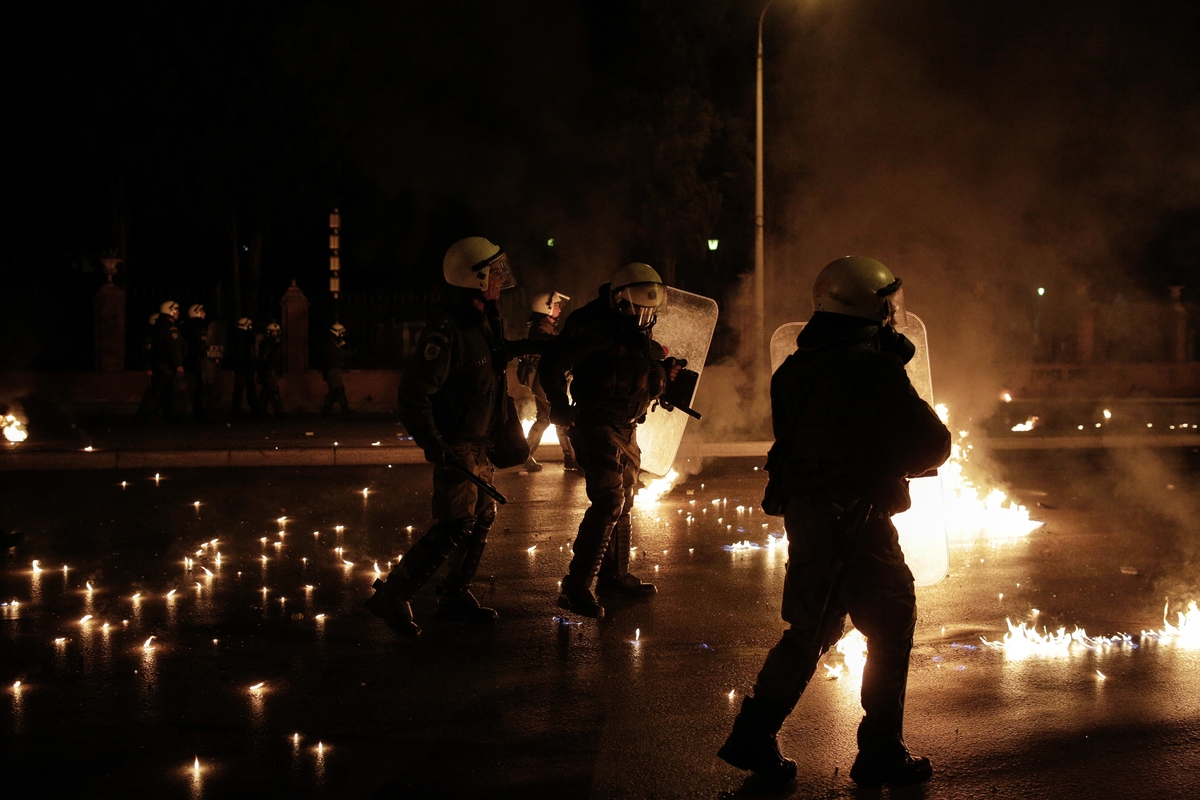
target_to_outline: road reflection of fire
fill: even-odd
[[[29,432],[25,429],[21,420],[11,414],[0,417],[0,427],[3,431],[4,438],[9,442],[14,444],[22,442],[26,440]]]

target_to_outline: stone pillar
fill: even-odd
[[[1077,286],[1078,310],[1077,333],[1077,361],[1083,365],[1090,365],[1093,360],[1094,353],[1095,307],[1088,295],[1089,284],[1080,282]]]
[[[1181,363],[1187,361],[1188,328],[1187,311],[1182,301],[1183,286],[1169,286],[1170,296],[1172,301],[1173,319],[1172,360],[1177,363]]]
[[[290,373],[302,372],[308,368],[308,316],[310,303],[294,279],[281,300],[282,317],[281,321],[282,345],[285,370]]]
[[[110,282],[101,286],[94,298],[94,354],[95,368],[102,372],[125,370],[125,325],[126,295],[124,289]]]

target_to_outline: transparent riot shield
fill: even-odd
[[[910,480],[911,508],[893,518],[907,563],[918,586],[931,586],[941,581],[948,572],[949,560],[942,485],[940,475]],[[908,326],[896,328],[915,345],[916,353],[905,368],[909,378],[919,396],[932,406],[934,405],[925,324],[910,311],[907,315]],[[806,323],[788,323],[779,327],[772,336],[770,347],[773,372],[796,348],[796,339]]]
[[[709,347],[718,317],[717,303],[712,299],[667,286],[667,299],[665,308],[660,312],[653,330],[653,338],[665,346],[670,356],[688,360],[687,368],[702,374]],[[638,426],[636,436],[642,455],[641,470],[662,477],[672,468],[689,417],[680,410],[668,411],[660,406],[647,414],[646,422]]]

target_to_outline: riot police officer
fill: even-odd
[[[323,402],[322,415],[331,415],[334,404],[339,404],[341,415],[346,416],[354,413],[348,404],[342,374],[348,358],[353,352],[346,345],[345,336],[346,330],[344,325],[336,322],[329,328],[330,337],[326,343],[324,353],[323,376],[327,386],[327,393]]]
[[[187,349],[185,361],[185,370],[193,384],[192,419],[202,422],[209,419],[206,406],[209,392],[215,379],[214,366],[208,356],[208,323],[204,306],[200,304],[194,304],[188,308],[188,318],[181,326]]]
[[[530,388],[534,396],[536,407],[536,417],[528,433],[529,457],[525,465],[526,470],[532,472],[540,471],[542,466],[534,457],[550,421],[550,405],[537,373],[540,355],[529,355],[521,358],[517,370],[518,381]],[[558,334],[558,325],[563,303],[570,300],[570,296],[554,291],[537,294],[531,302],[532,312],[528,322],[528,340],[552,341]],[[564,471],[575,471],[579,469],[566,429],[559,426],[557,430],[558,439],[564,453]]]
[[[865,636],[869,647],[861,697],[865,713],[857,732],[859,752],[849,775],[862,786],[924,782],[932,775],[929,759],[911,756],[902,737],[906,681],[916,619],[914,583],[889,517],[909,507],[908,479],[933,470],[947,460],[951,436],[932,409],[915,392],[903,368],[915,351],[912,344],[892,326],[904,326],[901,281],[875,259],[853,256],[835,260],[820,273],[813,290],[815,314],[797,338],[797,349],[772,376],[771,395],[775,442],[768,457],[769,482],[762,507],[769,513],[783,515],[790,544],[781,615],[791,625],[767,657],[719,757],[770,782],[794,779],[796,764],[779,753],[775,736],[813,674],[821,656],[841,638],[847,616]]]
[[[155,312],[149,316],[147,326],[144,331],[141,353],[141,366],[147,376],[147,384],[136,415],[138,419],[145,419],[152,415],[157,408],[159,404],[153,370],[153,354],[156,325],[160,312]]]
[[[391,570],[387,580],[374,582],[375,594],[366,601],[366,607],[400,635],[419,636],[409,601],[449,556],[449,572],[438,590],[437,618],[483,624],[494,622],[496,611],[480,605],[470,590],[497,510],[494,501],[463,474],[464,470],[488,483],[494,474],[487,450],[507,418],[508,400],[506,380],[507,361],[514,352],[504,338],[503,325],[496,303],[502,289],[515,285],[504,250],[482,237],[467,237],[450,246],[443,261],[447,300],[442,311],[430,318],[401,377],[399,389],[400,416],[405,427],[433,466],[433,525]]]
[[[258,359],[258,375],[262,390],[259,400],[258,414],[265,414],[268,407],[273,411],[276,418],[281,419],[286,418],[280,392],[280,377],[283,373],[283,364],[281,328],[277,322],[272,321],[267,325],[266,334],[259,344]]]
[[[154,326],[149,354],[151,385],[142,402],[138,417],[150,417],[161,411],[168,420],[183,421],[186,408],[186,378],[184,371],[186,344],[176,323],[179,317],[179,304],[169,300],[162,303]]]
[[[225,363],[234,373],[233,390],[231,404],[232,417],[243,416],[242,400],[243,394],[251,413],[257,413],[258,403],[258,394],[255,380],[256,360],[255,343],[251,319],[243,316],[236,323],[230,334],[228,346],[226,352]]]
[[[602,617],[605,611],[591,589],[595,579],[597,594],[632,599],[651,597],[657,589],[628,572],[632,530],[630,513],[641,460],[634,429],[680,368],[651,337],[658,309],[666,295],[659,273],[645,263],[630,263],[618,269],[609,283],[600,287],[598,297],[568,316],[562,332],[541,358],[539,374],[551,407],[551,421],[566,428],[585,479],[590,506],[585,513],[573,545],[573,557],[557,605],[585,616]],[[566,391],[567,374],[572,375],[571,392],[575,405],[569,403]]]

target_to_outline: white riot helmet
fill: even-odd
[[[281,326],[276,322],[272,321],[266,327],[267,335],[277,339],[281,332]]]
[[[346,330],[345,326],[336,322],[330,327],[330,333],[337,338],[344,338]]]
[[[860,256],[845,256],[827,265],[818,276],[813,289],[814,310],[842,314],[870,320],[877,325],[894,325],[902,328],[907,324],[901,281],[882,263],[872,258]]]
[[[237,321],[236,325],[238,329],[243,331],[247,331],[251,330],[252,326],[252,320],[247,317],[242,317]]]
[[[149,325],[154,326],[157,322],[161,312],[157,312],[149,316]]]
[[[194,319],[204,319],[206,316],[206,312],[202,304],[194,304],[188,308],[188,317]]]
[[[654,325],[658,311],[664,304],[666,297],[665,287],[659,274],[646,263],[634,262],[623,266],[614,274],[610,283],[610,305],[624,316],[636,317],[639,330],[648,330]]]
[[[570,297],[557,291],[552,291],[539,294],[534,297],[531,304],[531,308],[533,312],[543,314],[553,318],[557,318],[561,312],[561,304],[570,300]]]
[[[507,256],[501,248],[483,237],[467,237],[456,242],[447,250],[443,263],[444,278],[449,285],[482,291],[487,291],[490,276],[493,271],[498,273],[500,289],[510,288],[516,284],[507,262]]]
[[[179,305],[175,301],[167,300],[162,303],[159,310],[161,314],[165,314],[174,318],[178,318],[179,310]]]

